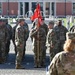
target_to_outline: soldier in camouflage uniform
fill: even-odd
[[[23,69],[23,67],[21,65],[23,54],[24,46],[25,42],[26,38],[25,40],[26,34],[25,35],[26,31],[26,28],[24,26],[25,21],[24,23],[25,20],[24,19],[20,19],[19,22],[18,26],[16,27],[15,36],[15,41],[17,53],[16,58],[16,67],[14,68],[19,69]]]
[[[24,59],[26,48],[26,42],[29,36],[29,28],[27,23],[25,21],[24,26],[26,30],[25,37],[24,47],[23,54],[23,58],[21,59]]]
[[[49,69],[49,75],[75,75],[75,33],[71,33],[69,32],[66,34],[67,38],[67,39],[64,45],[64,51],[61,52],[55,55],[55,56],[50,64]]]
[[[8,24],[8,19],[4,19],[5,24],[8,30],[8,35],[9,39],[7,40],[6,47],[6,52],[5,50],[6,56],[7,56],[10,50],[10,41],[12,38],[12,29],[11,25]]]
[[[54,29],[53,31],[54,23],[53,21],[50,21],[48,25],[49,30],[47,36],[46,45],[49,51],[50,55],[50,61],[51,61],[57,52],[58,47],[58,43],[56,35]]]
[[[43,17],[42,16],[41,23],[41,27],[45,30],[46,34],[46,37],[48,32],[48,27],[45,22],[45,18]],[[43,53],[43,62],[42,66],[45,67],[45,63],[44,63],[46,59],[46,50],[47,48],[45,46]],[[45,43],[46,43],[46,42],[45,41]]]
[[[6,45],[8,38],[8,31],[6,26],[2,19],[0,19],[0,63],[4,63],[6,60],[5,49],[6,51]]]
[[[45,47],[46,35],[45,31],[42,27],[41,29],[41,26],[38,26],[38,21],[35,25],[35,29],[34,27],[31,32],[31,37],[33,37],[34,47],[34,63],[35,65],[34,66],[35,68],[40,67],[42,67],[42,64],[46,62],[43,62],[43,51]]]
[[[68,32],[67,28],[62,25],[62,21],[60,19],[57,24],[58,25],[54,27],[54,31],[55,30],[58,42],[58,52],[63,51],[63,44],[65,43],[66,37],[66,32]]]

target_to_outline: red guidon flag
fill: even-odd
[[[31,16],[31,20],[34,21],[37,17],[38,19],[39,24],[42,18],[42,16],[40,10],[40,4],[38,3],[34,12],[33,16]]]

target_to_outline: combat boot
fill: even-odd
[[[42,67],[40,63],[38,63],[38,68],[41,68]]]
[[[15,70],[16,69],[26,69],[24,67],[19,64],[16,64]]]
[[[3,59],[4,58],[0,58],[0,64],[1,64],[5,63]]]

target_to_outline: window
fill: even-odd
[[[23,4],[24,3],[20,2],[20,15],[23,15]]]
[[[2,13],[2,5],[0,1],[0,16]]]
[[[73,14],[75,14],[75,3],[73,3]]]

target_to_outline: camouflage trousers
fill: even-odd
[[[6,46],[5,41],[0,41],[0,57],[4,62],[6,59],[5,52]]]
[[[58,44],[58,52],[64,51],[63,50],[63,48],[64,42],[62,42]]]
[[[24,43],[22,43],[16,46],[17,53],[16,58],[16,64],[21,64],[22,60],[24,47]]]
[[[53,48],[50,48],[49,52],[50,56],[50,63],[54,57],[58,52],[58,50]]]
[[[44,58],[44,54],[43,56],[44,52],[44,47],[42,43],[43,42],[39,42],[39,43],[38,45],[38,40],[37,42],[34,46],[34,61],[35,65],[39,66],[40,64],[40,67],[43,63],[45,59]]]

